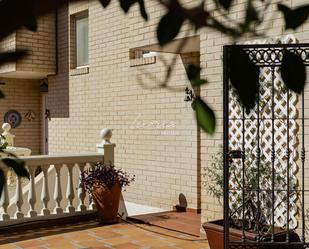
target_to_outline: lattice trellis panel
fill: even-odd
[[[297,160],[298,156],[297,152],[298,140],[297,134],[299,130],[296,120],[299,114],[296,106],[298,102],[298,96],[292,92],[288,93],[281,78],[280,72],[280,68],[260,67],[260,100],[258,106],[243,118],[243,111],[236,98],[235,92],[230,91],[229,104],[229,150],[242,150],[244,147],[245,157],[244,162],[245,172],[249,173],[251,169],[258,166],[257,159],[259,152],[260,158],[259,168],[266,170],[260,177],[260,187],[266,191],[261,191],[259,196],[261,203],[261,208],[266,216],[266,222],[271,222],[271,211],[272,202],[271,187],[272,165],[274,163],[275,175],[275,226],[285,227],[287,223],[287,166],[289,162],[290,189],[295,189],[298,183],[296,174],[298,170]],[[242,191],[236,189],[240,189],[240,184],[242,180],[242,160],[234,160],[232,167],[234,172],[230,177],[230,189],[236,190],[230,192],[230,208],[235,209],[236,203],[241,203]],[[297,194],[291,191],[290,198],[289,214],[290,220],[289,219],[290,228],[296,228],[298,208],[296,203],[298,198]],[[280,43],[292,43],[296,42],[295,38],[289,36],[280,41]],[[257,202],[257,191],[252,191],[251,197]],[[245,184],[245,188],[251,188],[250,183]],[[272,163],[273,149],[275,157]],[[289,149],[290,155],[288,160],[287,153]]]

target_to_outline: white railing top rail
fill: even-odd
[[[66,154],[44,155],[32,156],[24,157],[20,157],[20,159],[24,161],[27,167],[28,166],[48,165],[61,164],[82,163],[86,163],[99,161],[103,161],[104,155],[100,153],[87,153],[75,154],[71,154]]]

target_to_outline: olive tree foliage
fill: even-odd
[[[264,12],[270,8],[274,0],[246,0],[244,20],[234,20],[229,17],[229,10],[237,0],[199,0],[195,6],[191,8],[185,7],[180,0],[148,0],[155,1],[166,9],[166,13],[161,18],[157,27],[157,39],[161,47],[172,41],[178,34],[185,22],[190,24],[194,33],[205,27],[218,31],[236,40],[245,35],[264,36],[257,32],[257,27],[264,22]],[[0,0],[0,41],[21,27],[25,27],[35,32],[37,28],[36,18],[54,10],[69,2],[76,2],[81,0]],[[230,64],[230,80],[239,95],[239,99],[248,111],[253,108],[257,100],[259,70],[242,50],[235,48],[231,55]],[[282,65],[282,77],[287,87],[293,91],[299,93],[303,91],[306,80],[306,73],[304,64],[299,56],[288,51],[284,51]],[[309,3],[292,9],[278,1],[276,13],[280,13],[284,16],[285,28],[294,30],[301,26],[308,19],[309,11]],[[207,133],[211,134],[215,133],[216,121],[214,112],[203,99],[195,95],[192,105],[196,115],[197,124]],[[141,17],[146,21],[148,20],[146,0],[97,0],[107,9],[111,1],[118,2],[121,10],[127,13],[133,5],[138,5]],[[201,68],[190,63],[187,67],[187,75],[193,88],[207,84],[207,79],[200,78]],[[0,53],[0,64],[18,60],[27,55],[27,50],[17,50],[15,51],[4,51]],[[3,163],[14,170],[18,176],[29,177],[22,161],[14,159],[2,159]],[[166,65],[166,74],[164,79],[158,86],[168,88],[170,76],[176,63],[176,55],[170,63]],[[5,180],[4,169],[0,167],[0,194]],[[213,2],[215,7],[211,9],[207,8],[207,2]],[[185,43],[185,38],[178,48],[179,54]],[[219,20],[215,13],[219,13],[223,20]],[[0,97],[4,98],[4,93],[0,92]]]

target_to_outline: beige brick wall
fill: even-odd
[[[0,99],[0,114],[1,126],[4,121],[4,114],[9,110],[14,110],[18,111],[21,115],[22,119],[20,126],[11,130],[11,133],[15,135],[14,145],[20,147],[24,147],[32,149],[32,155],[40,154],[41,146],[41,108],[39,87],[40,83],[39,81],[29,80],[20,80],[14,79],[0,78],[1,85],[0,86],[1,91],[3,91],[5,95],[5,99]],[[36,118],[32,122],[28,121],[25,117],[28,111],[32,111],[36,114]],[[1,129],[1,133],[3,132]]]
[[[68,26],[69,28],[68,19],[68,12],[67,6],[58,10],[58,38],[57,36],[58,44],[58,68],[57,77],[48,77],[49,83],[49,91],[48,98],[49,106],[53,108],[50,109],[52,118],[65,118],[69,117],[69,103],[70,99],[69,94],[69,45],[68,37],[69,35]],[[60,127],[50,128],[50,132],[54,134],[58,134]],[[57,141],[60,143],[62,141]]]
[[[149,44],[149,40],[143,40],[143,34],[140,42],[136,43],[136,31],[129,30],[134,27],[130,24],[135,22],[137,26],[144,23],[140,17],[129,15],[125,17],[119,9],[118,4],[113,4],[104,12],[98,2],[92,0],[89,4],[89,23],[90,35],[89,39],[90,53],[90,61],[89,74],[85,74],[67,77],[69,72],[61,71],[58,76],[50,78],[49,106],[52,118],[49,124],[49,143],[50,152],[72,152],[95,151],[95,144],[99,142],[99,132],[101,128],[106,127],[113,129],[114,136],[112,140],[117,144],[116,151],[116,165],[136,175],[136,182],[124,192],[128,200],[159,207],[168,208],[177,203],[179,194],[184,194],[191,208],[200,208],[200,172],[196,167],[198,158],[197,147],[198,134],[191,108],[191,103],[184,102],[184,90],[176,92],[163,89],[154,89],[150,90],[140,85],[137,78],[142,78],[145,84],[154,86],[164,77],[165,69],[163,62],[158,59],[156,64],[130,68],[129,49],[137,46]],[[185,73],[183,61],[178,57],[176,67],[170,82],[171,86],[184,88],[188,83]],[[69,42],[65,41],[60,44],[59,54],[61,58],[59,63],[67,66]],[[69,36],[68,24],[69,16],[64,13],[68,10],[61,10],[61,35]],[[81,6],[75,5],[70,7],[69,12],[73,14],[87,8],[87,0]],[[156,78],[155,83],[144,75],[146,71],[152,74]],[[68,110],[62,111],[61,101],[68,101]],[[171,59],[171,54],[160,54],[167,60]],[[184,60],[191,58],[196,61],[196,55],[187,55]],[[153,33],[149,28],[145,27],[148,33]],[[152,10],[153,16],[159,12]]]
[[[221,205],[207,193],[207,187],[200,186],[201,173],[204,167],[212,162],[212,156],[218,152],[223,142],[222,125],[223,100],[222,95],[222,46],[231,43],[229,37],[205,28],[200,31],[200,61],[203,68],[202,75],[208,78],[210,83],[201,90],[201,94],[215,110],[218,120],[217,131],[214,136],[200,135],[194,120],[190,104],[183,102],[184,91],[170,91],[166,89],[148,89],[140,85],[139,78],[149,85],[154,82],[144,75],[146,71],[158,83],[164,76],[165,69],[162,61],[157,60],[156,64],[145,65],[137,67],[130,67],[129,54],[130,49],[157,43],[155,36],[155,31],[158,20],[166,12],[154,1],[146,1],[150,19],[146,24],[140,17],[138,7],[134,6],[127,16],[124,16],[117,3],[113,3],[105,10],[95,1],[85,1],[80,4],[75,4],[60,11],[59,30],[59,71],[57,77],[50,77],[49,106],[52,118],[49,124],[49,143],[50,152],[71,152],[94,151],[99,139],[98,133],[101,128],[106,127],[113,129],[113,140],[116,144],[116,165],[137,176],[137,180],[125,193],[128,200],[150,205],[167,208],[176,203],[179,194],[184,192],[190,207],[199,208],[201,202],[203,220],[210,220],[222,217]],[[90,62],[89,73],[83,71],[81,75],[74,75],[70,69],[69,15],[89,8],[89,30]],[[272,5],[265,15],[265,20],[270,20],[270,25],[263,28],[269,36],[278,36],[293,32],[283,32],[283,22],[281,14],[273,15],[276,6]],[[176,87],[182,87],[188,84],[184,69],[184,61],[179,57],[169,85]],[[293,34],[302,42],[309,42],[309,27],[307,23]],[[231,11],[232,18],[240,19],[243,15],[244,1],[239,1]],[[291,0],[283,2],[294,7],[302,2],[297,0]],[[151,126],[158,124],[170,124],[169,128],[155,129]],[[183,37],[188,29],[186,24],[178,37]],[[168,61],[172,55],[159,54]],[[191,30],[188,35],[193,35]]]
[[[16,49],[16,33],[13,33],[5,38],[5,39],[0,42],[0,51],[2,52],[7,51],[11,51]],[[11,63],[7,63],[0,66],[0,73],[2,73],[16,71],[16,63],[12,62]]]
[[[51,74],[55,73],[55,55],[56,57],[55,48],[55,13],[53,12],[49,14],[38,18],[38,28],[36,32],[32,32],[24,28],[20,30],[16,33],[17,49],[30,48],[29,55],[17,63],[17,71],[27,71],[39,73]]]
[[[0,67],[0,76],[6,77],[15,78],[27,78],[32,79],[39,78],[43,78],[50,74],[54,74],[56,69],[55,64],[56,55],[55,50],[55,13],[52,13],[38,18],[38,27],[37,32],[30,31],[25,28],[20,29],[0,42],[0,51],[5,51],[19,49],[27,49],[28,55],[14,63],[8,63]]]

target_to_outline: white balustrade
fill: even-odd
[[[25,186],[22,183],[26,181],[16,176],[15,196],[9,196],[7,184],[4,185],[0,201],[0,227],[21,222],[58,218],[61,217],[86,214],[95,212],[95,204],[87,199],[85,191],[81,186],[81,180],[80,173],[87,168],[92,167],[96,162],[108,160],[108,162],[113,164],[114,157],[113,150],[115,145],[110,143],[111,130],[104,130],[107,137],[101,134],[103,142],[97,146],[98,153],[76,154],[52,155],[29,156],[21,158],[25,163],[30,175],[29,183]],[[7,175],[7,166],[0,165]],[[41,169],[41,172],[36,176],[37,169]],[[36,195],[40,193],[40,198]],[[64,195],[63,190],[66,191]]]

